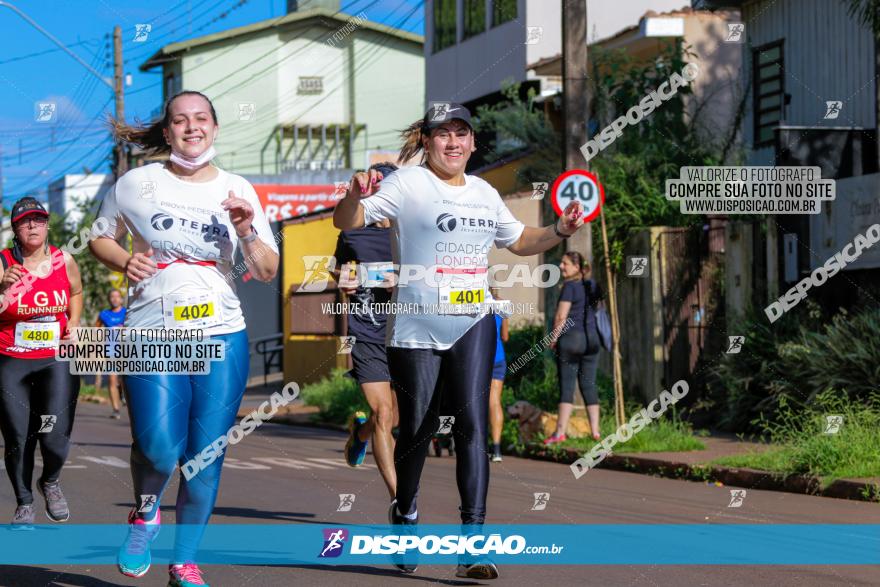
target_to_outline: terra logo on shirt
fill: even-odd
[[[229,240],[229,234],[227,226],[218,222],[212,217],[215,223],[209,224],[181,217],[175,217],[163,212],[152,215],[151,222],[152,227],[158,231],[166,231],[176,226],[181,231],[187,233],[200,233],[224,239]]]
[[[484,218],[456,217],[448,213],[444,213],[439,215],[436,221],[437,227],[443,232],[453,232],[460,223],[462,228],[465,232],[496,232],[496,221]],[[487,229],[481,231],[480,228]]]

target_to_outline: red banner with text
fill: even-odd
[[[274,222],[287,219],[325,209],[333,208],[340,197],[344,195],[345,183],[340,186],[332,184],[300,185],[283,184],[253,184],[268,220]]]

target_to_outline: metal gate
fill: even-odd
[[[685,378],[693,385],[693,375],[704,354],[713,324],[724,314],[724,303],[721,287],[724,252],[724,226],[727,220],[713,219],[709,224],[683,228],[671,228],[660,233],[658,246],[654,247],[657,264],[661,269],[660,275],[663,333],[663,383],[666,388],[677,380]]]

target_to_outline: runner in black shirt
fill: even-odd
[[[336,265],[340,272],[340,287],[348,296],[348,301],[357,311],[349,313],[348,334],[355,337],[352,353],[353,368],[352,374],[359,383],[371,409],[369,418],[362,412],[356,412],[351,419],[350,434],[345,449],[346,460],[350,466],[355,467],[363,463],[369,439],[373,439],[373,451],[376,463],[393,500],[396,490],[396,474],[394,464],[394,441],[391,432],[397,421],[396,397],[391,388],[385,345],[387,316],[382,306],[391,301],[391,286],[363,287],[379,283],[392,268],[390,221],[385,220],[362,228],[340,232],[335,253]],[[376,164],[370,169],[377,169],[386,177],[398,168],[392,163]],[[366,278],[368,282],[356,286],[350,273],[358,265],[358,273]]]

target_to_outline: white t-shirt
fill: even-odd
[[[401,267],[401,281],[408,267],[422,267],[427,272],[424,279],[411,279],[395,288],[393,301],[398,309],[418,305],[422,311],[392,313],[389,317],[385,343],[390,347],[448,349],[483,316],[478,313],[437,313],[436,308],[471,308],[488,300],[486,277],[488,268],[488,253],[493,243],[502,249],[517,242],[525,227],[511,213],[496,190],[479,177],[465,175],[465,186],[453,186],[445,183],[424,167],[402,168],[382,180],[377,194],[361,200],[367,225],[383,219],[391,219],[393,261]]]
[[[133,236],[133,252],[145,253],[151,247],[154,253],[152,259],[158,264],[172,263],[130,288],[125,326],[141,328],[202,328],[207,336],[241,331],[245,324],[232,278],[226,279],[232,270],[239,240],[229,216],[220,203],[229,197],[229,191],[249,202],[255,213],[252,224],[261,240],[274,251],[279,252],[255,190],[245,178],[218,169],[218,177],[208,182],[199,183],[183,181],[172,174],[160,162],[133,169],[122,176],[104,200],[99,215],[110,223],[102,235],[119,240],[128,232]],[[198,265],[175,260],[216,262],[216,265]]]

